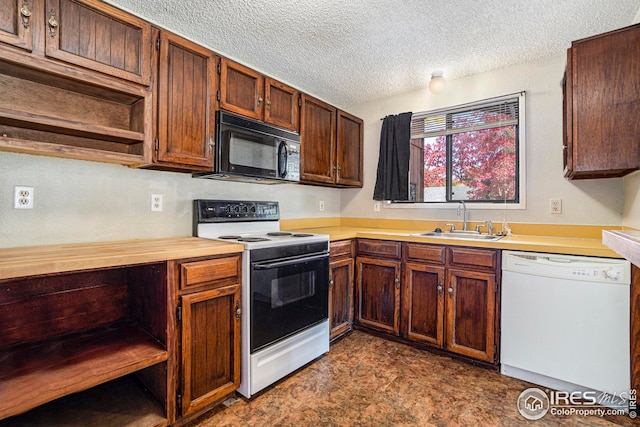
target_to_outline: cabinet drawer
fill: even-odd
[[[420,261],[428,261],[433,263],[444,264],[445,262],[445,247],[443,246],[428,245],[422,244],[406,243],[404,254],[405,260]]]
[[[185,289],[211,285],[220,286],[239,283],[241,282],[241,256],[234,256],[232,257],[226,257],[194,262],[183,263],[180,270],[181,276],[180,285],[181,289]]]
[[[401,242],[378,240],[359,239],[357,242],[357,251],[358,255],[368,255],[382,257],[394,258],[399,259],[401,256]]]
[[[330,257],[353,257],[353,240],[344,240],[342,241],[332,242],[330,245]]]
[[[448,257],[449,265],[454,266],[463,266],[490,269],[494,270],[497,268],[498,250],[486,249],[465,248],[459,247],[448,247]]]

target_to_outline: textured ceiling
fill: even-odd
[[[574,40],[630,25],[640,6],[640,0],[444,0],[108,0],[113,4],[204,45],[218,52],[309,93],[342,107],[412,90],[426,85],[432,71],[441,69],[447,79],[454,79],[564,52]]]

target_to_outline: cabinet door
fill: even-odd
[[[32,31],[33,25],[32,21],[33,5],[33,0],[0,0],[0,42],[5,43],[31,51],[33,47],[33,40]]]
[[[449,270],[447,276],[446,314],[445,331],[445,348],[450,351],[488,362],[494,362],[495,348],[495,317],[496,283],[494,274],[461,270]]]
[[[262,120],[263,114],[263,95],[262,91],[264,85],[263,76],[249,68],[222,57],[220,68],[220,108],[251,118]]]
[[[640,167],[640,121],[637,114],[640,108],[640,24],[576,42],[570,50],[571,89],[572,113],[573,142],[571,149],[572,166],[566,175],[571,178],[589,178],[622,176]]]
[[[337,133],[336,156],[336,184],[351,187],[362,187],[363,183],[362,177],[363,173],[363,120],[342,111],[337,111]]]
[[[180,165],[212,168],[214,159],[213,146],[215,120],[213,111],[215,88],[215,58],[212,52],[187,40],[169,33],[161,32],[160,41],[160,53],[158,107],[158,135],[157,158],[158,162],[167,162]]]
[[[150,84],[151,50],[151,25],[143,20],[97,0],[46,0],[46,20],[45,43],[47,56],[123,79],[146,85]]]
[[[397,335],[399,334],[400,285],[400,261],[374,259],[370,258],[357,258],[357,267],[358,321],[360,325]]]
[[[240,306],[241,286],[240,284],[182,296],[182,345],[181,376],[182,406],[179,410],[183,416],[203,408],[237,389],[240,382]]]
[[[301,181],[331,184],[335,183],[335,168],[336,120],[336,109],[330,105],[303,94],[302,98],[300,134],[301,138]]]
[[[353,290],[354,268],[354,262],[353,258],[343,258],[336,260],[332,260],[330,264],[329,314],[330,328],[330,339],[333,339],[351,330],[353,318]]]
[[[264,121],[271,124],[296,132],[299,130],[299,103],[300,95],[297,90],[270,78],[265,77],[265,104]]]
[[[403,337],[415,341],[424,342],[441,347],[443,343],[444,305],[444,290],[445,268],[414,263],[405,263],[404,270],[404,278],[402,288],[402,313]]]

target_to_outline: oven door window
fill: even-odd
[[[251,333],[251,353],[316,324],[328,318],[328,289],[329,259],[327,254],[319,257],[305,258],[301,261],[292,260],[282,261],[270,261],[252,264],[250,313]]]

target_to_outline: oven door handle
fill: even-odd
[[[254,269],[259,270],[265,270],[297,264],[301,262],[311,261],[318,260],[329,256],[327,253],[322,255],[317,255],[306,257],[297,258],[289,260],[282,261],[271,263],[266,264],[256,263],[253,266]]]

